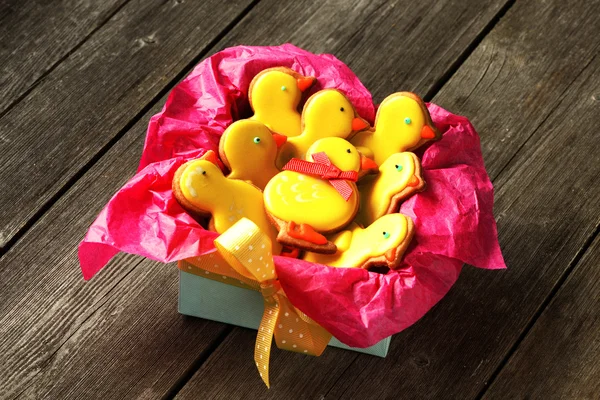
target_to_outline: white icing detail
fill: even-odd
[[[305,176],[303,175],[298,175],[298,178],[296,178],[300,181],[304,181],[305,180]]]
[[[317,199],[325,198],[327,196],[319,196],[319,192],[318,191],[314,191],[311,196],[312,198]]]
[[[287,175],[281,175],[280,177],[282,181],[287,182],[289,179]]]
[[[191,173],[188,175],[185,183],[188,190],[190,194],[193,198],[196,198],[198,195],[194,187],[193,186],[193,178]]]
[[[311,202],[312,197],[307,199],[305,199],[301,196],[305,193],[300,193],[295,197],[295,201],[300,203]]]

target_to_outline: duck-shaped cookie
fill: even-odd
[[[364,226],[368,225],[386,214],[398,212],[401,202],[417,192],[424,190],[426,185],[422,175],[422,170],[419,158],[412,152],[393,153],[379,168],[379,174],[372,177],[365,178],[359,185],[360,197],[360,210],[356,217],[356,221]]]
[[[223,162],[231,172],[227,178],[246,180],[263,190],[269,180],[279,172],[275,165],[278,148],[286,141],[287,137],[271,132],[262,122],[247,119],[234,122],[225,131],[221,137],[219,145],[219,154]]]
[[[374,266],[386,266],[391,269],[395,269],[399,267],[403,255],[412,239],[414,231],[414,223],[409,217],[398,213],[385,215],[366,228],[362,228],[356,224],[352,223],[349,229],[336,234],[329,239],[336,244],[337,250],[335,254],[319,254],[307,251],[303,257],[304,260],[334,267],[355,268],[369,269]]]
[[[262,192],[255,186],[242,180],[230,179],[224,176],[216,161],[218,157],[212,150],[199,159],[190,161],[179,167],[175,174],[172,185],[174,196],[184,209],[193,214],[210,214],[212,217],[210,225],[219,234],[223,233],[243,217],[248,218],[272,238],[274,254],[279,254],[281,247],[276,241],[277,232],[270,223],[265,212]]]
[[[356,214],[360,202],[355,182],[361,168],[374,168],[373,161],[363,156],[346,140],[334,137],[317,140],[307,151],[306,158],[315,162],[293,159],[285,166],[283,171],[271,179],[264,191],[265,207],[272,222],[279,229],[278,242],[289,246],[321,253],[335,253],[336,246],[322,235],[336,232],[348,224]]]
[[[279,154],[277,164],[280,168],[292,158],[303,159],[309,147],[319,139],[329,137],[336,137],[344,139],[350,137],[356,132],[369,127],[368,123],[363,119],[359,117],[350,101],[340,91],[333,89],[326,89],[317,92],[308,99],[303,109],[302,116],[302,133],[298,136],[288,138],[287,143],[283,145]]]
[[[416,149],[428,141],[441,138],[441,134],[433,124],[428,110],[421,98],[411,92],[399,92],[388,96],[381,104],[378,109],[375,122],[375,127],[367,131],[357,133],[350,141],[364,154],[374,159],[376,163],[380,165],[392,154]]]
[[[302,95],[315,81],[315,77],[306,77],[288,68],[282,67],[265,69],[255,76],[249,87],[249,100],[254,113],[253,119],[261,122],[274,132],[290,137],[299,135],[301,131],[301,117],[298,108]]]

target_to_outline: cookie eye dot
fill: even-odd
[[[403,167],[402,165],[395,165],[395,169],[399,172],[402,171]]]
[[[253,141],[255,144],[259,144],[261,141],[262,140],[258,137],[255,137],[253,140]]]
[[[340,107],[340,111],[343,112],[345,111],[344,107]]]
[[[386,231],[383,232],[383,236],[386,240],[387,239],[390,237],[390,233]]]
[[[409,123],[410,125],[412,121],[411,118],[407,117],[404,119],[405,124],[409,125]]]
[[[285,86],[281,86],[281,91],[286,91],[287,89],[287,87]]]
[[[347,149],[346,151],[347,153],[351,153],[351,149]]]
[[[206,175],[206,171],[204,169],[202,172],[202,175]]]

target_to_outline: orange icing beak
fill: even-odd
[[[213,150],[209,150],[200,158],[207,161],[208,161],[218,166],[219,166],[220,162],[217,155]]]
[[[359,117],[355,117],[352,121],[352,130],[355,131],[359,131],[365,129],[369,127],[369,125],[366,121]]]
[[[275,133],[272,134],[272,135],[277,147],[278,148],[279,148],[284,144],[286,143],[287,139],[287,137],[283,135]]]
[[[375,170],[379,168],[377,164],[371,159],[363,155],[361,155],[361,160],[360,158],[361,166],[361,170]]]
[[[304,77],[302,78],[298,78],[297,81],[297,86],[299,90],[303,92],[312,86],[314,79],[313,77]]]
[[[397,248],[393,248],[385,252],[385,257],[388,262],[392,262],[395,261],[396,258]]]
[[[421,132],[421,137],[424,139],[433,139],[435,138],[435,134],[432,128],[427,125],[424,125]]]
[[[227,169],[225,167],[224,165],[221,161],[218,156],[213,150],[208,150],[201,158],[201,159],[208,161],[214,164],[218,167],[223,171]]]

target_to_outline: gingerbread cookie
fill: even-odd
[[[377,220],[366,228],[362,228],[356,224],[352,224],[349,229],[338,233],[330,239],[337,246],[336,254],[321,254],[306,252],[302,259],[312,262],[335,267],[368,269],[375,266],[385,266],[391,269],[399,268],[403,255],[412,239],[414,232],[414,223],[410,218],[402,214],[387,214]]]
[[[423,191],[426,185],[422,175],[421,162],[412,151],[392,154],[379,168],[379,174],[372,178],[361,181],[359,188],[361,205],[356,221],[366,226],[386,214],[398,212],[401,202],[417,192]]]
[[[290,137],[299,135],[301,131],[301,116],[297,109],[303,92],[315,83],[315,77],[306,77],[288,68],[278,67],[264,70],[255,76],[249,87],[249,100],[254,113],[253,119],[261,122],[274,132]]]
[[[363,119],[359,117],[351,103],[340,91],[333,89],[325,89],[314,94],[307,100],[302,113],[302,133],[298,136],[288,138],[287,144],[283,145],[279,154],[277,166],[281,168],[288,161],[293,158],[303,159],[309,147],[319,139],[329,137],[338,137],[344,139],[350,137],[356,132],[369,127],[368,123]]]
[[[280,172],[275,165],[278,148],[287,140],[286,136],[273,133],[261,122],[247,119],[234,122],[224,131],[219,144],[219,154],[224,163],[231,172],[227,178],[245,180],[250,182],[262,190],[273,176]]]
[[[411,92],[399,92],[388,96],[381,104],[378,109],[374,128],[358,133],[349,141],[367,156],[373,158],[376,163],[380,165],[384,163],[389,156],[395,153],[414,150],[429,141],[441,139],[441,134],[433,124],[428,110],[421,98]]]
[[[334,137],[319,140],[307,149],[306,160],[293,159],[285,166],[283,171],[271,179],[264,191],[265,207],[272,222],[279,230],[278,241],[286,245],[319,253],[334,253],[337,247],[325,238],[324,234],[336,232],[348,224],[358,211],[359,199],[356,182],[360,168],[373,168],[373,161],[364,157],[346,140]]]
[[[262,192],[256,186],[241,180],[229,179],[225,177],[216,163],[216,155],[212,150],[199,159],[190,161],[179,167],[175,174],[172,187],[175,198],[185,210],[191,213],[210,214],[212,218],[210,224],[217,233],[221,234],[231,227],[240,219],[245,217],[254,222],[257,226],[271,237],[274,245],[274,254],[279,254],[281,247],[275,241],[277,233],[270,223],[265,213]]]

